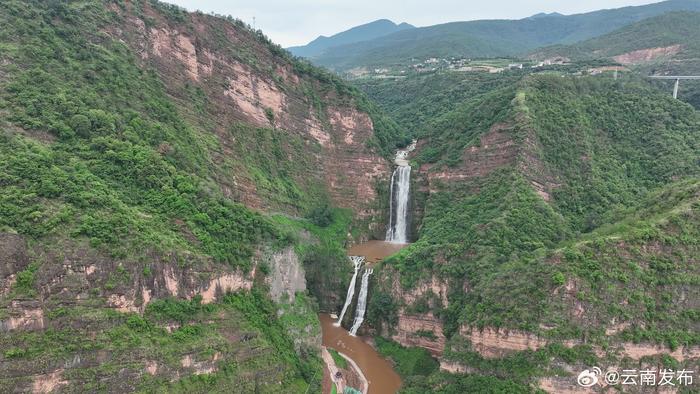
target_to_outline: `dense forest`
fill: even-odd
[[[594,349],[610,349],[605,357],[617,358],[614,350],[619,342],[656,343],[671,350],[699,345],[697,312],[698,192],[700,165],[697,111],[635,75],[613,79],[611,74],[575,78],[553,71],[542,73],[513,73],[502,76],[437,73],[390,81],[358,80],[358,84],[390,114],[400,114],[401,122],[424,142],[411,159],[419,177],[427,179],[430,191],[422,199],[424,213],[415,243],[384,262],[368,316],[391,336],[401,315],[438,316],[447,341],[442,359],[466,365],[473,373],[459,378],[437,371],[426,380],[420,372],[409,378],[405,392],[418,392],[437,387],[450,387],[443,392],[475,391],[481,389],[528,392],[531,381],[557,374],[557,364],[598,365],[602,356]],[[547,347],[494,360],[481,356],[463,336],[465,328],[481,330],[494,328],[527,332],[550,343]],[[437,277],[449,287],[447,308],[435,295],[409,303],[392,297],[392,284],[397,278],[405,289],[415,289]],[[613,336],[608,333],[611,322],[628,327]],[[427,91],[432,82],[442,90]],[[575,294],[563,289],[575,288]]]
[[[337,291],[327,280],[348,281],[332,272],[342,269],[344,239],[354,219],[350,210],[331,206],[328,188],[309,169],[320,164],[309,158],[321,154],[323,148],[300,135],[274,126],[275,114],[266,109],[271,125],[263,126],[215,115],[217,80],[207,84],[181,79],[180,66],[148,59],[154,52],[138,52],[129,39],[143,30],[129,31],[129,23],[142,23],[154,31],[177,26],[185,31],[199,25],[215,32],[201,38],[211,51],[218,50],[266,78],[278,78],[269,71],[276,63],[296,74],[298,94],[323,114],[333,105],[365,111],[373,122],[372,136],[358,147],[381,159],[407,140],[397,126],[358,91],[335,76],[292,56],[238,20],[190,13],[160,2],[84,1],[62,2],[6,1],[0,12],[0,281],[0,361],[0,392],[53,383],[91,391],[246,392],[319,391],[322,372],[317,340],[320,334],[317,303]],[[309,266],[310,292],[302,291],[288,299],[272,299],[270,281],[280,264]],[[277,215],[250,207],[250,195],[238,186],[232,192],[227,185],[253,184],[261,203]],[[251,292],[221,295],[226,285],[250,287]],[[233,50],[227,34],[237,34],[241,51]],[[293,251],[289,261],[282,259],[288,249]]]

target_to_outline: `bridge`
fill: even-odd
[[[673,98],[677,98],[680,80],[700,80],[700,76],[662,76],[652,75],[654,76],[649,76],[649,78],[656,79],[675,80],[674,88],[673,93]]]

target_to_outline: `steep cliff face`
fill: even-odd
[[[13,253],[6,263],[32,260],[30,268],[15,267],[5,276],[0,318],[2,356],[0,386],[9,391],[47,392],[82,387],[103,387],[113,391],[124,392],[166,385],[171,381],[201,374],[219,375],[233,362],[237,363],[236,379],[250,380],[242,386],[245,390],[277,391],[275,382],[293,386],[294,367],[276,354],[282,349],[265,334],[264,328],[250,323],[251,316],[235,305],[240,299],[225,298],[226,293],[248,291],[268,280],[272,282],[271,294],[281,304],[279,312],[272,311],[293,335],[294,346],[290,350],[300,355],[316,354],[320,348],[320,328],[315,320],[315,309],[306,296],[302,267],[291,249],[256,253],[252,270],[246,273],[198,256],[150,253],[144,262],[117,259],[79,243],[64,243],[59,251],[41,244],[29,247],[20,235],[2,233],[0,249]],[[268,279],[258,270],[261,265],[274,267],[274,271]],[[285,282],[281,272],[297,272],[297,281]],[[227,379],[219,378],[223,387],[228,386]]]
[[[401,287],[397,274],[388,269],[383,271],[379,287],[384,287],[388,285],[387,281],[392,281],[390,297],[398,301],[397,319],[395,326],[390,326],[388,331],[392,339],[404,346],[418,346],[429,350],[433,355],[440,356],[444,350],[445,338],[443,331],[443,321],[431,311],[447,307],[449,303],[448,298],[448,288],[446,283],[436,276],[421,281],[411,289],[407,290]]]
[[[328,198],[336,206],[352,208],[358,219],[371,219],[380,213],[374,209],[377,182],[386,182],[389,164],[383,157],[375,135],[375,124],[362,98],[348,90],[344,91],[324,81],[302,69],[278,49],[258,39],[251,31],[227,20],[200,14],[183,14],[175,21],[146,2],[110,4],[115,20],[101,28],[110,38],[125,42],[136,55],[142,67],[154,69],[163,81],[167,92],[182,108],[195,127],[216,137],[216,144],[210,148],[215,180],[227,194],[251,207],[259,209],[281,209],[294,213],[303,213],[320,199]],[[271,130],[273,144],[269,149],[282,152],[265,152],[254,146],[261,143],[256,129]],[[279,181],[273,178],[288,178],[293,185],[276,185]],[[389,128],[391,133],[398,134],[383,118],[379,127]],[[200,101],[195,107],[188,105],[194,93]],[[254,151],[261,157],[251,157]],[[264,163],[269,158],[273,163]]]

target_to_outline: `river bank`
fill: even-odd
[[[322,343],[325,347],[333,349],[347,356],[359,369],[367,383],[368,387],[367,394],[385,394],[396,393],[399,389],[402,383],[399,375],[395,372],[391,363],[379,355],[376,351],[368,342],[368,338],[357,336],[351,336],[348,331],[341,327],[337,327],[333,324],[334,320],[327,314],[320,314],[319,317],[321,323],[323,335]]]

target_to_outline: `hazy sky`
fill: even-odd
[[[424,26],[447,22],[481,19],[518,19],[542,12],[559,12],[565,14],[579,13],[605,8],[616,8],[629,5],[638,5],[657,2],[653,0],[489,0],[485,1],[461,0],[406,0],[392,1],[370,0],[173,0],[164,0],[194,10],[231,15],[252,24],[255,17],[257,27],[274,41],[285,47],[305,44],[320,35],[328,36],[360,24],[383,18],[390,19],[397,23],[407,22],[416,26]]]

